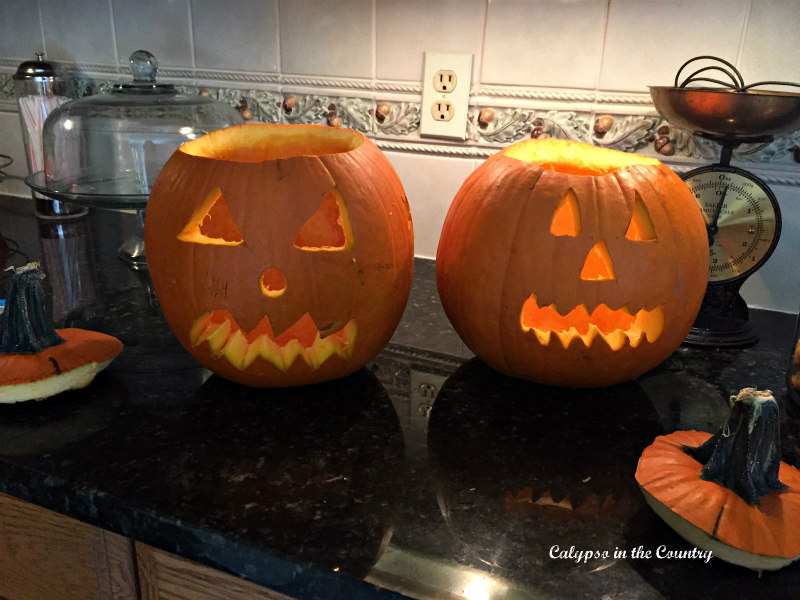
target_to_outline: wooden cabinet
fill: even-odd
[[[96,599],[129,600],[138,596],[131,540],[0,493],[0,597],[10,600],[89,600]]]
[[[287,596],[152,547],[0,493],[0,600],[293,600]]]
[[[291,600],[289,597],[230,575],[190,561],[137,542],[135,546],[142,600]]]

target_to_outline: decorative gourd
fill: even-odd
[[[437,254],[437,282],[442,304],[452,325],[470,349],[493,368],[505,374],[546,384],[576,387],[604,386],[633,378],[664,361],[684,340],[701,305],[707,282],[708,242],[703,218],[686,185],[676,174],[655,159],[565,140],[549,139],[519,142],[492,156],[469,176],[456,195],[444,223]]]
[[[83,388],[121,352],[123,345],[117,338],[97,332],[73,328],[55,329],[45,314],[41,280],[44,276],[36,262],[15,270],[9,286],[7,302],[2,317],[2,337],[0,341],[0,403],[13,403],[35,399],[44,399],[66,390]]]
[[[780,460],[779,408],[771,392],[745,388],[731,400],[731,412],[726,424],[714,435],[696,431],[679,431],[657,438],[641,455],[636,472],[636,478],[648,503],[661,518],[685,539],[697,547],[709,550],[720,559],[756,570],[776,570],[800,558],[800,471]]]
[[[216,131],[182,145],[164,165],[150,194],[145,223],[145,242],[152,281],[166,319],[179,341],[199,362],[222,377],[251,386],[266,387],[301,385],[337,378],[352,373],[373,358],[389,340],[400,319],[410,291],[413,268],[413,233],[409,207],[401,184],[389,161],[371,141],[353,130],[308,125],[249,124]]]

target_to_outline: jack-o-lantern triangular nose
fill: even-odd
[[[581,279],[595,281],[614,280],[616,279],[612,260],[608,251],[607,245],[604,241],[600,241],[592,247],[587,256],[581,274]]]

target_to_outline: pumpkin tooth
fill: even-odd
[[[573,507],[569,495],[565,496],[560,501],[555,501],[550,491],[546,489],[533,504],[543,506],[549,506],[558,507],[572,511]]]
[[[578,336],[577,330],[573,327],[571,327],[565,331],[558,331],[554,332],[559,339],[562,345],[565,349],[569,347],[570,342]]]
[[[268,340],[268,338],[262,334],[257,339],[250,342],[246,347],[242,364],[241,370],[248,368],[258,357],[263,355],[264,340]]]
[[[351,358],[357,333],[357,326],[355,320],[351,319],[342,329],[327,337],[333,343],[338,356],[346,360]]]
[[[624,346],[625,342],[628,338],[625,332],[618,329],[612,332],[601,336],[603,340],[604,339],[611,349],[615,351],[618,350]]]
[[[580,337],[585,347],[590,347],[593,342],[595,337],[599,335],[602,337],[599,327],[593,323],[591,323],[587,332]]]
[[[630,330],[625,332],[625,333],[628,338],[630,347],[634,348],[638,347],[645,338],[645,331],[642,329],[635,328]]]
[[[193,345],[198,345],[204,341],[218,328],[219,324],[212,321],[212,313],[206,313],[196,320],[191,329],[190,334],[190,338]]]
[[[636,324],[642,328],[645,332],[649,342],[653,342],[659,338],[663,330],[664,324],[664,317],[662,308],[658,306],[651,311],[642,310],[637,313]]]
[[[282,347],[280,347],[280,353],[283,358],[283,362],[287,368],[293,364],[298,357],[302,357],[307,364],[311,365],[306,356],[306,353],[304,348],[298,339],[292,339]]]
[[[541,345],[547,345],[550,343],[551,333],[553,333],[549,330],[545,331],[534,328],[530,328],[527,330],[533,330],[538,340]]]
[[[242,370],[246,367],[247,352],[250,345],[247,340],[241,329],[236,329],[227,339],[220,351],[220,354],[229,360],[233,365]]]
[[[211,330],[205,341],[208,343],[212,353],[215,357],[219,357],[231,333],[231,321],[226,320],[215,327],[211,326],[208,328]]]
[[[284,372],[287,370],[289,365],[286,364],[285,358],[278,344],[266,334],[262,334],[258,339],[259,355],[261,358],[267,361],[280,370]]]

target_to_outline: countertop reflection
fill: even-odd
[[[202,369],[180,348],[163,320],[145,273],[130,271],[116,256],[116,249],[135,226],[134,215],[100,210],[64,223],[37,221],[26,199],[0,197],[0,262],[9,265],[37,259],[46,267],[50,307],[58,324],[94,328],[120,337],[126,345],[122,355],[87,388],[42,401],[0,407],[0,491],[303,599],[412,598],[524,599],[531,598],[796,598],[800,583],[798,564],[763,576],[722,562],[658,557],[657,552],[692,549],[647,508],[633,478],[637,458],[655,436],[678,429],[715,430],[726,414],[728,397],[747,385],[772,389],[783,407],[783,459],[798,465],[797,408],[787,395],[785,378],[794,327],[794,315],[752,311],[763,338],[755,347],[739,350],[681,348],[666,362],[637,380],[600,390],[571,390],[541,386],[501,376],[470,355],[447,322],[436,295],[434,263],[418,259],[411,298],[401,325],[389,345],[369,366],[339,381],[287,390],[256,390],[227,382]],[[577,560],[577,551],[600,553]]]

